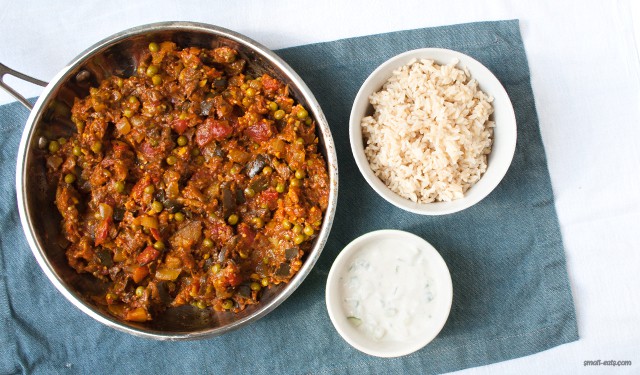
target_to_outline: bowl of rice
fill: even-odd
[[[350,141],[353,154],[361,173],[376,192],[393,205],[410,212],[426,215],[439,215],[457,212],[469,207],[486,197],[500,182],[508,170],[514,154],[517,136],[515,115],[508,94],[497,78],[481,63],[462,53],[445,49],[425,48],[406,52],[389,59],[370,74],[361,87],[354,101],[350,117]]]

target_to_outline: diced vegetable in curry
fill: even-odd
[[[124,320],[142,322],[150,320],[167,308],[190,304],[198,308],[238,312],[250,304],[258,303],[265,288],[289,281],[301,267],[305,256],[321,226],[329,195],[329,180],[326,163],[318,150],[315,122],[307,110],[290,96],[287,85],[266,74],[252,78],[246,74],[246,61],[228,46],[214,49],[180,48],[170,42],[150,43],[133,77],[126,78],[113,76],[104,80],[84,98],[76,98],[72,111],[72,121],[77,125],[77,135],[50,141],[47,154],[48,177],[57,186],[56,205],[62,217],[63,232],[70,243],[66,251],[69,264],[80,273],[88,273],[108,283],[108,292],[101,298],[111,313]]]

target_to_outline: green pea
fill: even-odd
[[[214,245],[213,241],[211,239],[207,238],[205,238],[202,243],[202,245],[206,248],[212,248]]]
[[[158,52],[159,50],[159,45],[157,43],[153,42],[151,42],[148,47],[150,52]]]
[[[235,225],[237,224],[239,219],[238,215],[234,214],[232,214],[228,217],[227,222],[231,225]]]
[[[71,184],[76,181],[76,176],[74,174],[70,173],[69,173],[65,175],[64,180],[67,184]]]
[[[300,234],[301,233],[303,229],[301,225],[297,224],[296,223],[293,227],[292,231],[296,234]]]
[[[138,286],[135,291],[136,296],[141,297],[143,296],[145,289],[145,287],[143,286]]]
[[[77,156],[81,156],[82,155],[82,151],[81,147],[76,145],[76,146],[73,147],[72,151],[73,155]]]
[[[206,308],[206,304],[202,301],[198,301],[196,304],[196,306],[200,309],[204,309]]]
[[[154,249],[161,251],[165,249],[165,244],[161,241],[156,241],[153,245]]]
[[[58,140],[59,145],[62,146],[65,144],[66,144],[67,140],[63,137],[60,137]]]
[[[123,116],[128,117],[126,118],[130,118],[132,117],[134,113],[133,110],[129,109],[125,109],[123,112]]]
[[[150,65],[147,69],[146,71],[146,75],[149,77],[153,77],[154,76],[158,73],[159,69],[158,66],[154,65]]]
[[[264,222],[262,218],[258,217],[254,217],[252,220],[252,222],[256,228],[261,228],[264,226]]]
[[[124,181],[118,181],[114,183],[114,188],[117,193],[123,193],[125,189],[125,185]]]
[[[220,264],[217,263],[215,264],[211,267],[211,270],[214,274],[219,272],[221,268]]]
[[[306,225],[303,231],[304,234],[308,236],[312,236],[314,233],[314,229],[310,226]]]
[[[138,98],[135,96],[130,96],[128,99],[129,103],[134,104],[138,104],[139,102]]]
[[[262,287],[259,283],[255,282],[252,282],[250,285],[250,289],[254,291],[260,291]]]
[[[95,141],[91,146],[91,150],[95,153],[99,153],[102,149],[102,142],[98,141]]]
[[[195,158],[195,160],[196,164],[200,165],[204,164],[205,160],[204,156],[200,155]]]
[[[294,239],[294,243],[298,245],[305,241],[305,236],[302,234],[297,234]]]
[[[152,210],[157,213],[161,213],[164,208],[163,204],[161,202],[157,201],[153,201],[152,206]]]
[[[222,304],[222,308],[228,310],[232,308],[233,308],[233,301],[231,300],[225,300]]]
[[[147,185],[144,189],[144,193],[149,194],[153,194],[155,190],[154,186],[152,185]]]
[[[185,146],[188,142],[188,140],[186,136],[182,135],[177,138],[177,144],[180,146]]]
[[[313,123],[313,120],[311,118],[307,118],[305,121],[305,124],[309,126]]]
[[[307,110],[303,109],[305,108],[300,108],[297,113],[297,115],[298,119],[302,120],[306,118],[307,118],[308,114]]]
[[[263,287],[267,287],[269,285],[269,281],[266,277],[261,280],[261,283]]]
[[[162,77],[158,74],[157,74],[152,77],[152,81],[153,85],[157,86],[161,84],[162,82]]]
[[[239,165],[235,164],[234,164],[232,168],[230,169],[230,173],[234,175],[240,172],[241,167]]]
[[[280,110],[275,111],[273,116],[276,120],[280,120],[285,117],[285,113],[284,111],[280,109]]]
[[[285,219],[282,221],[282,225],[285,230],[287,230],[291,229],[292,225],[292,224],[289,220]]]
[[[54,140],[50,142],[48,146],[49,151],[53,153],[57,152],[59,150],[60,146],[59,142],[55,140]]]
[[[299,137],[300,138],[297,138],[295,142],[298,144],[304,145],[304,143],[305,143],[303,138]]]
[[[247,197],[251,198],[255,196],[255,192],[253,188],[248,187],[244,189],[244,195]]]
[[[191,155],[195,157],[196,157],[200,155],[200,150],[198,148],[194,148],[193,150],[192,148]]]
[[[267,105],[268,109],[273,112],[278,110],[278,104],[276,102],[270,101]]]
[[[285,186],[282,182],[278,182],[276,186],[276,191],[279,193],[283,193],[285,190]]]
[[[153,147],[157,147],[158,145],[159,144],[157,139],[151,139],[149,142],[149,144]]]
[[[265,166],[262,171],[263,174],[268,176],[269,175],[273,172],[273,168],[269,166]]]
[[[290,186],[295,187],[300,187],[302,185],[302,181],[299,179],[298,179],[295,178],[290,180]]]
[[[297,170],[295,173],[295,177],[300,180],[305,178],[306,174],[303,170]]]
[[[177,157],[173,155],[171,155],[166,158],[167,165],[175,165],[177,162]]]
[[[255,89],[254,89],[250,87],[248,88],[247,88],[245,92],[246,96],[251,97],[253,97],[256,93]]]
[[[177,222],[181,222],[184,221],[185,217],[185,216],[182,212],[178,212],[174,214],[174,218]]]

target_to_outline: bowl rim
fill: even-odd
[[[515,153],[517,138],[517,124],[513,106],[507,92],[502,84],[488,68],[472,57],[458,51],[442,48],[422,48],[407,51],[389,58],[370,73],[361,86],[354,99],[349,119],[349,137],[352,154],[360,172],[367,182],[377,194],[395,206],[406,211],[423,215],[442,215],[454,213],[473,206],[490,194],[501,181],[509,169]],[[395,70],[408,64],[412,59],[431,59],[440,64],[448,64],[454,59],[458,60],[456,66],[467,68],[471,73],[471,77],[475,79],[479,73],[483,75],[483,80],[478,82],[481,88],[489,83],[495,91],[486,92],[494,98],[493,104],[500,100],[505,105],[500,107],[500,113],[506,117],[496,127],[500,126],[504,136],[497,138],[494,130],[492,151],[487,164],[487,170],[480,179],[465,194],[463,198],[447,202],[418,203],[402,197],[393,191],[374,174],[364,153],[364,148],[360,123],[369,103],[369,96],[374,92],[378,91]],[[498,156],[494,151],[499,141],[502,153]],[[475,190],[479,190],[478,186],[482,188],[482,192],[475,194],[470,194]],[[491,180],[483,178],[488,174],[491,168]],[[378,80],[383,83],[374,86]],[[359,107],[363,105],[364,111]]]
[[[338,166],[335,145],[328,123],[320,106],[312,92],[297,73],[286,62],[267,47],[244,35],[222,27],[203,23],[184,21],[170,21],[146,24],[129,28],[102,39],[78,55],[55,75],[41,93],[29,115],[21,137],[17,155],[16,174],[16,196],[21,225],[28,244],[40,267],[50,281],[63,296],[77,308],[95,320],[114,329],[137,336],[151,339],[172,341],[202,339],[217,336],[239,328],[263,317],[276,308],[294,292],[308,275],[320,256],[328,238],[332,226],[337,204],[338,184]],[[131,37],[164,31],[201,32],[216,37],[223,37],[246,46],[268,59],[269,63],[281,70],[299,89],[301,97],[308,102],[310,112],[316,119],[318,131],[322,133],[326,153],[328,173],[331,182],[328,205],[318,237],[302,267],[283,289],[270,301],[249,314],[224,326],[194,331],[166,331],[129,325],[97,309],[87,302],[76,291],[71,289],[56,271],[36,236],[37,231],[28,208],[26,187],[30,150],[35,139],[34,132],[57,88],[69,79],[73,71],[96,54]]]
[[[387,358],[398,357],[410,354],[421,349],[433,341],[442,330],[450,315],[453,299],[453,284],[448,266],[437,249],[422,237],[406,231],[393,229],[383,229],[366,233],[353,240],[343,248],[334,261],[328,274],[325,291],[325,303],[331,321],[335,329],[346,342],[360,351],[373,356]],[[392,238],[420,244],[420,249],[426,252],[431,266],[440,269],[435,273],[441,276],[437,281],[443,288],[438,290],[443,293],[444,302],[434,314],[436,319],[432,330],[420,340],[404,346],[397,344],[389,350],[361,345],[361,341],[353,339],[359,331],[344,329],[349,323],[340,315],[342,311],[341,304],[337,302],[339,294],[338,281],[348,262],[357,252],[365,250],[363,246],[373,241],[381,240],[386,238]],[[369,340],[372,344],[376,341]]]

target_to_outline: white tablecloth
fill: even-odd
[[[0,0],[0,63],[47,81],[71,59],[98,40],[129,27],[164,20],[187,20],[216,24],[242,33],[273,49],[361,35],[475,21],[519,18],[530,66],[531,76],[568,263],[568,270],[576,306],[580,340],[532,356],[462,371],[467,374],[519,373],[524,374],[566,374],[584,370],[594,373],[640,373],[640,226],[640,64],[638,44],[640,40],[640,0],[586,1],[483,1],[467,0],[435,2],[421,0],[369,1],[301,0],[295,1],[229,1],[225,2],[164,0],[103,2],[61,0],[53,1],[40,0],[25,2]],[[602,366],[585,369],[584,360],[632,360],[632,366],[613,369]],[[27,97],[39,95],[40,88],[18,83],[14,86]],[[14,100],[0,92],[0,104]]]

